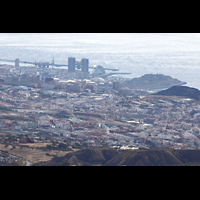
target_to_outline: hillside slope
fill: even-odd
[[[183,163],[175,156],[168,150],[163,150],[157,149],[159,150],[147,150],[125,151],[120,154],[111,160],[106,163],[105,166],[118,166],[122,165],[131,166],[159,166],[178,165],[183,165]]]
[[[109,148],[106,149],[102,148],[98,148],[96,149],[85,149],[78,151],[70,153],[62,157],[56,157],[49,161],[44,164],[46,166],[67,166],[71,165],[82,166],[93,166],[97,165],[106,166],[124,166],[122,165],[131,166],[172,166],[195,165],[200,165],[200,150],[185,150],[163,149],[158,148],[146,150],[129,150],[119,151]]]
[[[154,93],[154,95],[158,95],[171,96],[180,96],[187,97],[192,99],[199,100],[200,98],[200,91],[198,89],[185,86],[174,86],[170,88],[169,89],[160,91],[156,93]]]
[[[55,166],[62,165],[60,166],[74,165],[78,166],[97,165],[102,165],[111,159],[119,154],[119,152],[113,149],[103,149],[99,148],[97,149],[85,149],[78,151],[70,153],[62,157],[58,157],[54,158],[45,164],[45,166]]]
[[[127,87],[131,89],[159,89],[168,88],[175,85],[182,85],[187,83],[185,82],[180,81],[177,79],[175,79],[169,76],[166,76],[162,74],[146,74],[141,77],[137,78],[134,78],[130,80],[124,81],[125,82],[121,83],[121,87]]]

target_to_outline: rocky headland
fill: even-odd
[[[175,78],[169,77],[171,76],[166,76],[162,74],[146,74],[138,78],[134,78],[130,80],[127,80],[122,83],[121,82],[121,87],[127,87],[131,89],[144,89],[148,90],[155,89],[163,89],[168,88],[174,86],[178,86],[183,85],[188,83],[179,80]]]

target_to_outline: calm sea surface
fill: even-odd
[[[169,75],[182,81],[186,81],[189,86],[200,89],[200,34],[196,33],[112,33],[0,33],[0,59],[9,59],[13,60],[16,58],[26,61],[38,61],[51,62],[54,56],[55,63],[62,64],[67,64],[68,57],[76,57],[77,60],[81,60],[81,58],[89,58],[90,66],[96,65],[100,65],[111,68],[119,68],[121,72],[129,72],[133,75],[123,76],[130,78],[138,77],[148,73],[161,73],[165,75]]]

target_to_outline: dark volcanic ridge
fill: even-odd
[[[178,96],[185,97],[197,100],[200,100],[200,91],[198,89],[185,86],[174,86],[168,89],[164,90],[163,90],[153,94],[154,95],[173,96]]]
[[[96,148],[94,149],[85,149],[70,153],[64,156],[60,157],[56,157],[51,160],[47,162],[42,164],[46,166],[69,166],[73,165],[78,166],[121,166],[125,165],[128,166],[173,166],[196,165],[200,165],[200,150],[179,150],[160,148],[150,149],[144,150],[129,150],[119,151],[114,149],[108,148]]]

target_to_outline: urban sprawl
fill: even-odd
[[[14,65],[1,64],[0,69],[0,144],[2,148],[10,146],[10,149],[20,147],[21,149],[28,144],[32,143],[45,146],[50,149],[54,147],[66,147],[72,150],[87,147],[99,147],[107,146],[120,149],[131,149],[161,147],[168,147],[176,149],[200,149],[200,102],[182,97],[152,96],[152,91],[142,90],[131,90],[127,88],[121,88],[120,84],[123,79],[116,76],[107,76],[106,70],[101,66],[95,66],[93,70],[89,73],[89,59],[83,59],[79,62],[72,58],[68,58],[68,69],[42,66],[21,66],[17,58]]]

